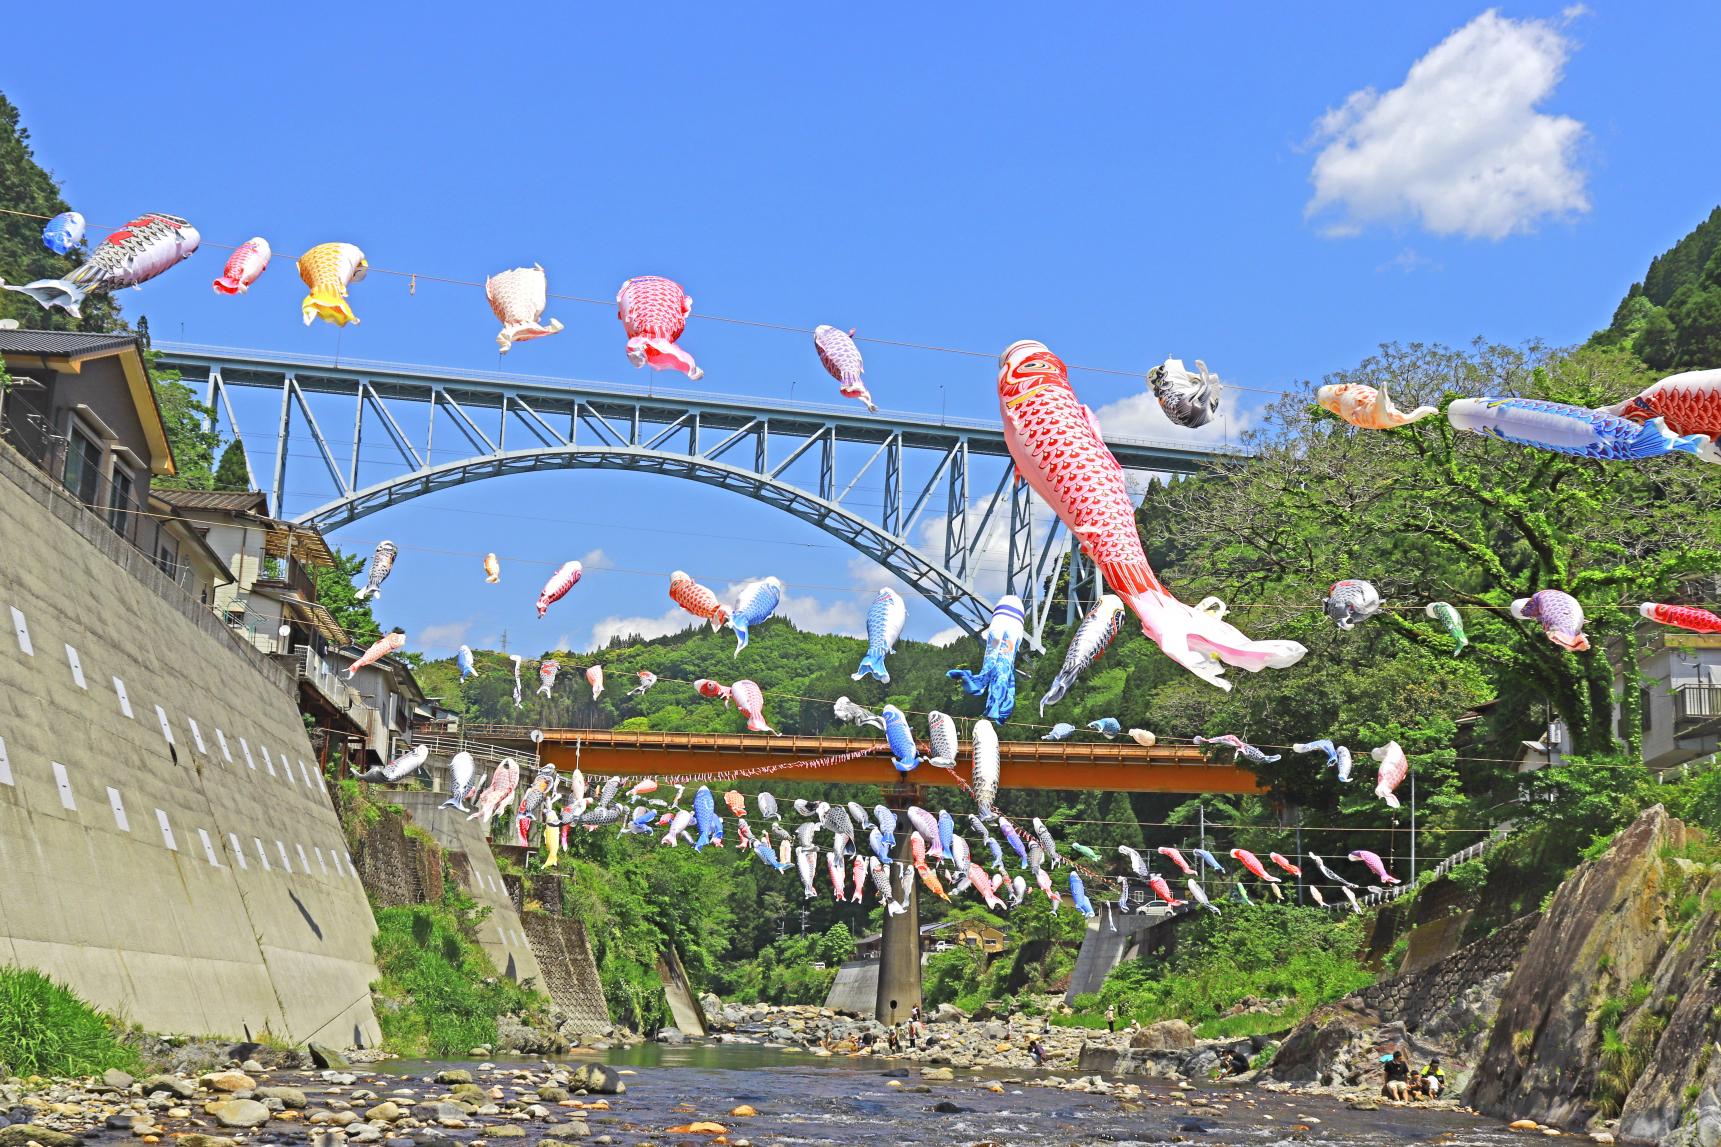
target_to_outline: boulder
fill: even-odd
[[[237,1140],[227,1137],[196,1133],[180,1135],[176,1141],[177,1147],[238,1147]]]
[[[954,1080],[954,1072],[952,1068],[946,1067],[923,1067],[920,1072],[921,1078],[926,1081],[939,1082]]]
[[[400,1119],[404,1113],[403,1109],[393,1101],[384,1101],[368,1109],[365,1113],[365,1121],[373,1123],[391,1123]]]
[[[242,1129],[259,1127],[268,1123],[271,1117],[270,1112],[262,1103],[249,1099],[232,1099],[212,1105],[208,1112],[223,1126]]]
[[[300,1089],[283,1086],[260,1086],[255,1089],[255,1097],[265,1100],[278,1100],[285,1108],[297,1110],[306,1108],[308,1103],[305,1093]]]
[[[182,1099],[194,1098],[198,1092],[196,1086],[189,1081],[171,1075],[159,1074],[148,1077],[142,1083],[142,1088],[145,1094],[167,1093]]]
[[[102,1079],[105,1085],[116,1090],[125,1090],[130,1088],[135,1081],[132,1075],[117,1069],[109,1069],[103,1073]]]
[[[659,1031],[656,1038],[657,1042],[669,1045],[680,1045],[687,1043],[687,1037],[680,1029],[673,1027],[665,1027]]]
[[[10,1125],[0,1129],[0,1147],[24,1147],[33,1142],[44,1147],[79,1147],[80,1138],[76,1135],[29,1123]]]
[[[256,1080],[240,1071],[225,1071],[204,1075],[200,1080],[201,1084],[208,1089],[220,1092],[252,1091],[256,1086]]]
[[[472,1073],[464,1069],[450,1069],[437,1072],[434,1078],[434,1082],[445,1085],[462,1084],[472,1084],[474,1080]]]
[[[1129,1046],[1133,1049],[1158,1052],[1187,1050],[1195,1046],[1196,1041],[1193,1031],[1187,1023],[1181,1020],[1173,1019],[1156,1022],[1144,1027],[1131,1037]]]
[[[324,1044],[313,1041],[304,1046],[315,1068],[327,1070],[347,1070],[351,1066],[338,1051]]]
[[[607,1064],[581,1064],[570,1073],[570,1084],[577,1090],[583,1090],[589,1093],[604,1095],[625,1093],[626,1085],[616,1070]]]

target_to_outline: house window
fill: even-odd
[[[64,475],[65,487],[88,506],[96,503],[100,480],[101,449],[96,443],[75,426],[70,429]]]
[[[123,536],[130,534],[134,518],[134,481],[128,472],[116,464],[113,470],[109,504],[108,517],[111,528]]]
[[[1653,697],[1649,689],[1640,687],[1640,699],[1641,727],[1644,734],[1650,732],[1652,727]]]

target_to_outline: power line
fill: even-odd
[[[998,357],[996,353],[911,341],[856,335],[856,341],[899,348],[994,360]],[[422,272],[381,267],[367,263],[367,275],[388,275],[409,280],[415,286],[418,281],[483,290],[484,282]],[[782,332],[812,335],[813,328],[768,321],[695,312],[689,318]],[[1068,363],[1069,370],[1132,379],[1145,379],[1146,372]],[[551,292],[546,292],[549,299],[612,308],[616,306],[615,299]],[[1229,389],[1280,396],[1297,392],[1289,390],[1247,386],[1226,382],[1221,385]],[[54,217],[0,206],[0,214],[45,221]],[[236,250],[240,245],[201,239],[202,243],[226,250]],[[298,256],[285,256],[277,251],[272,258],[286,258],[296,263]],[[94,231],[104,230],[103,226],[91,226]]]

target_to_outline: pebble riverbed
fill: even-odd
[[[780,1047],[689,1044],[676,1047],[645,1045],[549,1062],[435,1063],[393,1061],[336,1071],[263,1070],[256,1064],[223,1072],[130,1079],[119,1074],[98,1085],[49,1084],[5,1092],[9,1125],[0,1128],[0,1147],[74,1147],[83,1142],[165,1144],[181,1147],[363,1147],[535,1147],[540,1143],[624,1145],[702,1143],[731,1147],[929,1144],[1061,1145],[1197,1143],[1271,1145],[1297,1143],[1386,1147],[1412,1143],[1491,1145],[1527,1141],[1524,1135],[1458,1111],[1389,1106],[1358,1112],[1334,1096],[1270,1091],[1248,1085],[1193,1087],[1152,1080],[1094,1080],[1106,1090],[1065,1091],[1070,1075],[948,1068],[877,1059],[816,1058]]]

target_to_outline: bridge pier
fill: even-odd
[[[919,880],[910,871],[906,898],[907,910],[898,916],[885,912],[882,928],[875,1009],[875,1018],[882,1023],[891,1024],[907,1020],[915,1007],[922,1004],[922,973],[918,916]],[[907,864],[910,859],[909,837],[911,830],[905,821],[899,826],[896,859]]]

